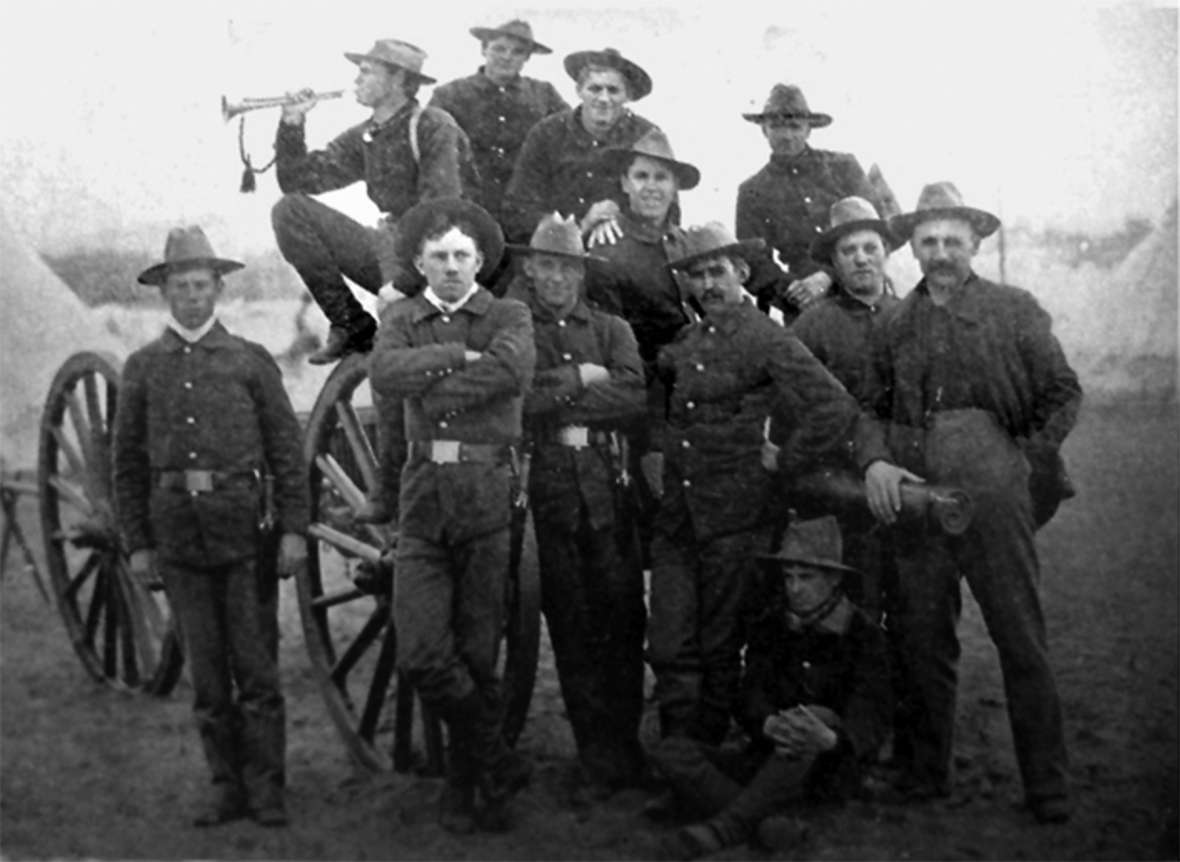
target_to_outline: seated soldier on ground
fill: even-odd
[[[682,737],[668,737],[652,753],[652,759],[674,789],[685,815],[709,818],[678,829],[664,840],[662,848],[667,858],[694,859],[756,838],[771,849],[787,850],[806,837],[806,825],[792,816],[805,801],[846,799],[860,784],[860,765],[875,754],[888,726],[890,714],[889,670],[883,632],[844,595],[843,580],[856,572],[843,564],[839,528],[833,516],[791,523],[778,554],[758,555],[770,572],[781,575],[781,590],[752,624],[743,681],[744,723],[752,741],[746,751],[731,751]]]

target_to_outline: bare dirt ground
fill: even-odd
[[[75,656],[56,611],[41,600],[14,553],[0,595],[0,853],[4,858],[401,859],[617,859],[652,858],[661,832],[638,813],[644,794],[629,791],[594,809],[571,807],[566,791],[572,742],[564,720],[550,656],[545,648],[530,717],[520,743],[539,766],[536,781],[518,800],[518,828],[508,835],[460,839],[444,834],[432,823],[439,781],[411,775],[366,775],[351,767],[309,674],[291,584],[284,595],[284,678],[289,707],[290,828],[271,832],[245,822],[207,831],[189,828],[190,809],[203,788],[204,768],[190,719],[187,684],[163,700],[117,694],[89,680]],[[1020,794],[995,655],[972,602],[965,599],[955,786],[951,799],[906,808],[860,802],[814,812],[811,838],[790,859],[1090,859],[1177,858],[1178,517],[1177,408],[1123,404],[1087,408],[1065,451],[1081,492],[1040,535],[1044,604],[1066,717],[1078,809],[1070,825],[1042,828],[1017,806]],[[26,503],[21,520],[36,542],[33,508]],[[720,858],[767,858],[742,847]]]

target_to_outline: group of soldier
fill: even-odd
[[[1040,822],[1063,822],[1071,812],[1062,724],[1040,605],[1034,531],[1067,485],[1057,450],[1075,421],[1082,393],[1043,312],[1029,293],[979,278],[970,260],[999,223],[945,182],[929,184],[907,214],[848,155],[812,149],[807,138],[832,118],[811,110],[798,86],[775,84],[762,112],[742,115],[763,130],[771,159],[738,190],[736,234],[719,222],[681,228],[678,196],[700,183],[700,169],[676,158],[665,133],[627,108],[653,89],[645,69],[613,49],[577,51],[564,58],[580,103],[570,109],[551,85],[520,74],[531,54],[549,52],[523,20],[472,29],[485,61],[475,74],[437,87],[428,106],[416,100],[426,54],[409,43],[387,38],[354,55],[357,100],[372,116],[311,152],[303,131],[314,97],[295,94],[283,109],[275,144],[281,198],[272,211],[277,243],[331,323],[315,364],[367,352],[378,422],[380,478],[356,518],[396,524],[394,613],[399,669],[448,728],[447,765],[438,822],[453,833],[508,829],[511,797],[530,782],[531,763],[505,743],[497,658],[504,622],[512,499],[527,492],[535,526],[543,606],[579,762],[574,801],[584,804],[636,785],[655,791],[645,813],[682,820],[664,841],[668,855],[692,859],[749,840],[791,847],[804,833],[791,811],[803,799],[863,792],[867,767],[891,753],[886,794],[904,802],[950,794],[961,576],[967,578],[999,654],[1026,804]],[[308,511],[296,423],[274,362],[257,346],[226,333],[212,313],[223,275],[239,265],[216,257],[198,227],[170,233],[164,260],[140,278],[161,287],[174,315],[166,334],[130,359],[116,427],[116,495],[133,573],[162,578],[180,620],[215,795],[197,819],[205,826],[248,815],[269,826],[283,824],[283,707],[275,663],[274,593],[253,577],[258,476],[273,476],[281,575],[301,566]],[[865,516],[800,518],[791,513],[793,478],[820,466],[864,479]],[[898,521],[905,488],[928,481],[970,491],[975,517],[960,536]],[[371,229],[316,200],[314,195],[363,181],[383,220]],[[924,278],[900,300],[885,273],[888,255],[908,240]],[[641,745],[645,661],[654,673],[660,739]],[[392,282],[396,296],[375,323],[344,281],[373,292]]]

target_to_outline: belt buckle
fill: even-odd
[[[560,440],[563,445],[578,449],[584,448],[589,446],[589,429],[585,426],[570,425],[561,428],[559,434]]]
[[[435,464],[458,463],[460,460],[460,441],[438,440],[432,440],[430,443],[430,460]]]
[[[214,491],[213,476],[213,471],[207,470],[184,470],[184,487],[187,492],[194,495],[202,493],[208,493]]]

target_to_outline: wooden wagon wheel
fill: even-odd
[[[50,580],[57,603],[74,647],[89,674],[116,688],[162,695],[172,690],[181,673],[183,657],[163,590],[147,590],[129,572],[119,541],[112,496],[112,437],[121,365],[116,359],[104,353],[84,352],[71,356],[55,375],[42,413],[39,442],[38,485],[40,516]]]
[[[340,363],[328,378],[313,407],[305,432],[305,453],[309,471],[312,520],[307,569],[297,577],[301,621],[311,662],[332,719],[355,761],[369,769],[406,771],[415,765],[414,742],[420,739],[425,747],[427,771],[442,771],[442,735],[438,720],[422,710],[412,691],[396,674],[396,636],[391,615],[394,574],[381,555],[393,547],[397,538],[390,528],[359,524],[352,518],[377,476],[375,420],[364,355],[352,355]],[[522,575],[512,580],[501,666],[507,706],[505,734],[513,744],[524,725],[535,675],[539,634],[539,586],[535,566],[522,566]]]

